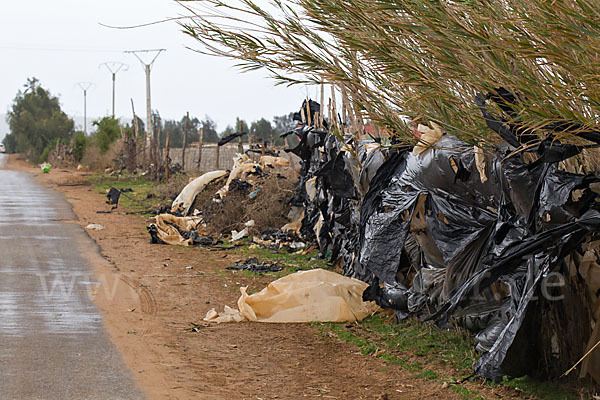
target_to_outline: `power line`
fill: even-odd
[[[84,53],[120,53],[124,50],[108,49],[80,48],[73,48],[35,47],[12,45],[0,45],[1,50],[31,51],[54,52],[61,52]]]
[[[136,50],[125,51],[125,53],[132,54],[145,66],[148,65],[151,67],[154,63],[160,54],[162,52],[167,50],[163,48],[159,49]],[[153,58],[151,62],[147,63],[137,54],[140,53],[156,53],[155,57]]]

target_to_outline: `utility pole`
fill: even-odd
[[[148,146],[153,135],[153,125],[151,107],[151,99],[150,76],[151,70],[154,63],[162,51],[166,51],[166,49],[155,49],[153,50],[146,50],[126,51],[125,53],[133,54],[141,63],[145,71],[146,76],[147,118],[146,146]],[[144,62],[144,61],[137,53],[155,53],[154,58],[148,63]]]
[[[185,159],[187,144],[187,135],[189,120],[189,112],[187,112],[185,121],[184,126],[183,150],[182,153],[182,171],[186,172],[185,171]]]
[[[120,62],[105,62],[98,67],[100,68],[104,66],[111,72],[112,76],[112,118],[115,119],[115,93],[116,75],[120,70],[127,71],[128,69],[128,65]]]
[[[87,136],[87,92],[93,85],[93,83],[89,82],[79,82],[77,85],[83,90],[84,98],[84,135]]]

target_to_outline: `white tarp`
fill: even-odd
[[[203,191],[205,187],[213,181],[227,175],[226,171],[219,170],[209,172],[197,178],[184,187],[184,188],[173,202],[171,211],[174,212],[180,211],[184,215],[188,215],[190,208],[198,194]]]

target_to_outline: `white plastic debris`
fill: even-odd
[[[255,225],[255,221],[254,220],[250,220],[245,223],[245,228],[240,231],[239,232],[234,230],[231,232],[232,236],[231,242],[236,241],[248,236],[249,232],[249,228]]]
[[[233,230],[231,233],[232,236],[231,241],[236,241],[241,239],[248,235],[248,233],[249,233],[247,228],[244,228],[244,229],[238,232],[239,231]]]
[[[218,313],[214,308],[209,311],[205,316],[204,321],[211,322],[219,323],[240,322],[244,321],[246,319],[240,314],[239,310],[232,308],[226,305],[222,313]]]
[[[104,226],[103,226],[99,224],[90,224],[85,228],[88,230],[101,230],[105,229]]]
[[[190,207],[191,207],[197,195],[208,185],[215,180],[227,175],[227,171],[217,171],[209,172],[197,178],[191,182],[184,188],[173,202],[172,207],[172,212],[180,211],[184,215],[188,215]]]

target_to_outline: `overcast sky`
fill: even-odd
[[[107,70],[99,68],[100,64],[109,61],[117,61],[129,64],[129,71],[118,73],[116,89],[116,115],[131,118],[131,99],[133,99],[137,114],[145,120],[145,77],[142,65],[133,55],[123,54],[125,50],[167,48],[166,52],[160,55],[152,70],[152,108],[158,110],[164,119],[179,119],[188,111],[195,116],[208,115],[217,122],[219,132],[235,122],[236,115],[250,122],[262,117],[270,119],[296,110],[308,92],[314,96],[315,88],[278,86],[262,72],[243,73],[234,67],[233,61],[203,55],[187,50],[185,46],[197,47],[195,42],[182,33],[179,26],[174,22],[127,30],[112,29],[99,25],[132,26],[183,14],[183,8],[171,0],[106,0],[100,1],[78,0],[20,0],[2,2],[0,6],[0,49],[2,53],[0,71],[0,115],[8,111],[18,90],[22,88],[28,77],[37,77],[43,86],[59,97],[64,111],[71,116],[81,118],[83,114],[83,94],[77,82],[94,82],[87,96],[88,119],[111,115],[111,75]]]

